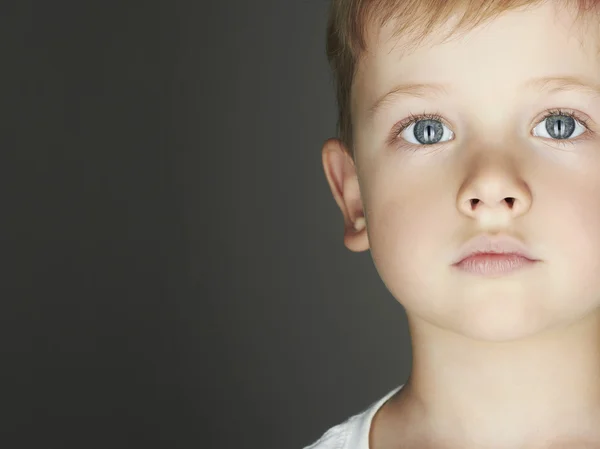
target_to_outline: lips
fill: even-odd
[[[479,276],[494,277],[503,276],[508,274],[531,266],[539,262],[531,253],[527,247],[518,239],[506,235],[498,236],[493,236],[482,234],[470,240],[462,247],[460,252],[453,265],[456,268],[463,272]]]
[[[468,257],[460,262],[456,265],[461,271],[477,275],[490,276],[494,276],[505,275],[532,265],[537,262],[521,256],[513,254],[495,254],[489,253],[487,254],[478,254]]]
[[[500,255],[505,256],[519,257],[531,261],[537,260],[531,253],[527,247],[519,240],[508,235],[494,236],[483,234],[468,241],[461,249],[453,264],[456,265],[464,261],[469,258],[478,257],[492,257]]]

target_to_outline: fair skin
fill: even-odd
[[[433,37],[413,52],[401,55],[391,38],[392,26],[367,34],[368,53],[362,56],[352,92],[355,152],[354,161],[338,139],[329,139],[322,148],[325,174],[345,222],[344,244],[353,251],[370,251],[377,269],[388,290],[406,308],[413,346],[413,366],[408,384],[380,410],[372,423],[370,449],[427,448],[547,449],[600,447],[600,95],[585,91],[537,89],[523,86],[529,79],[550,76],[574,76],[591,85],[600,85],[599,29],[574,25],[575,14],[548,4],[528,10],[509,12],[455,40],[439,44]],[[497,278],[482,278],[454,270],[451,263],[465,241],[481,233],[506,234],[519,238],[541,262],[534,267]],[[585,118],[590,129],[563,145],[548,135],[532,134],[548,110],[557,109],[574,112]],[[440,113],[445,136],[435,145],[416,144],[409,130],[389,141],[390,131],[411,114]],[[438,83],[447,85],[445,92],[418,96],[396,96],[370,117],[369,108],[383,95],[403,83]],[[580,120],[573,134],[581,134]]]

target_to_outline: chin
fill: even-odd
[[[502,304],[483,303],[475,307],[465,308],[459,319],[454,321],[447,327],[460,334],[473,340],[485,342],[511,342],[527,339],[560,329],[581,321],[593,314],[593,310],[588,310],[568,308],[550,309],[543,304],[537,304],[533,301],[520,301],[516,298],[511,301],[506,301]]]
[[[426,305],[422,302],[417,306],[419,310],[412,310],[414,316],[418,316],[434,326],[475,341],[488,342],[507,342],[526,339],[544,332],[565,321],[564,317],[552,312],[542,304],[537,305],[528,298],[514,296],[510,299],[503,297],[492,298],[488,295],[485,299],[479,298],[454,298],[445,297],[437,303],[447,302],[453,306],[442,311],[438,308],[435,315],[431,314]],[[407,314],[411,314],[410,305],[406,304]]]
[[[522,297],[516,295],[509,298],[505,296],[501,297],[490,297],[477,301],[472,301],[463,308],[459,325],[461,333],[473,339],[492,342],[507,342],[526,338],[542,332],[553,324],[546,315],[543,305],[536,307],[535,301],[531,301],[531,297]]]

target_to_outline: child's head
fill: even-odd
[[[339,106],[339,139],[330,139],[324,145],[323,160],[329,184],[345,219],[345,244],[355,252],[370,249],[376,266],[388,289],[405,307],[410,317],[480,339],[498,341],[520,338],[577,319],[600,307],[600,26],[597,1],[423,0],[333,0],[328,31],[328,55],[334,72]],[[452,265],[466,241],[481,234],[507,235],[522,241],[539,262],[530,268],[498,279],[482,278],[456,271]]]

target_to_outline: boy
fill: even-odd
[[[413,360],[410,378],[362,413],[327,431],[310,449],[484,448],[489,449],[600,448],[600,1],[424,0],[333,0],[328,32],[328,53],[337,84],[340,138],[326,141],[322,153],[325,175],[345,221],[344,243],[352,252],[369,250],[385,286],[406,309],[413,347]]]

